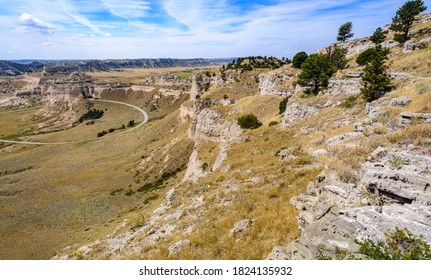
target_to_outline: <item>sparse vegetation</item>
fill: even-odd
[[[356,95],[352,95],[354,96],[350,96],[344,101],[340,104],[340,107],[348,109],[353,107],[355,105],[358,98],[358,96]]]
[[[285,97],[281,102],[280,100],[279,109],[279,114],[283,114],[286,110],[287,104],[288,103],[290,98],[292,97],[290,96]]]
[[[376,242],[369,238],[362,241],[355,241],[360,247],[360,252],[365,255],[367,259],[376,260],[431,260],[431,249],[430,244],[426,243],[423,236],[418,236],[413,234],[407,229],[402,230],[397,228],[394,232],[387,234],[385,242],[380,241]]]

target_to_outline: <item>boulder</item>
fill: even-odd
[[[251,219],[244,219],[246,220],[242,220],[236,223],[232,229],[230,231],[230,235],[234,235],[241,234],[246,230],[250,228],[253,222]]]

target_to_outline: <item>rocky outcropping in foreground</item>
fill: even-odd
[[[406,228],[415,235],[423,235],[427,242],[431,242],[431,156],[424,154],[420,154],[416,151],[399,151],[390,152],[383,148],[377,148],[363,166],[359,183],[344,183],[331,174],[322,173],[314,183],[310,183],[306,193],[292,199],[291,203],[300,211],[298,220],[302,233],[301,237],[286,247],[275,247],[268,257],[270,259],[315,259],[321,256],[327,256],[335,258],[336,251],[341,249],[353,254],[358,253],[358,246],[353,240],[362,240],[369,237],[376,241],[383,241],[386,233],[391,232],[397,227],[401,229]]]

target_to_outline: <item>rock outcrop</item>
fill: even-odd
[[[361,80],[362,72],[353,72],[353,71],[347,73],[345,78],[343,79],[339,79],[331,78],[328,85],[327,94],[332,95],[343,95],[350,96],[359,94],[362,86],[361,84]]]
[[[262,95],[268,95],[285,96],[290,95],[294,92],[295,88],[291,85],[288,87],[282,87],[285,82],[292,78],[289,75],[285,74],[283,70],[276,70],[268,73],[260,74],[259,77],[259,93]]]
[[[319,111],[319,109],[311,106],[300,104],[293,104],[289,102],[283,117],[282,124],[285,125],[289,124],[293,122],[298,121],[313,115],[317,114]]]
[[[310,183],[306,193],[292,199],[291,202],[300,212],[298,220],[301,230],[301,237],[286,247],[275,247],[268,257],[270,259],[315,259],[323,256],[335,258],[336,251],[340,249],[345,250],[351,254],[358,254],[358,246],[353,240],[370,238],[376,241],[384,241],[385,233],[392,232],[396,227],[409,229],[413,234],[423,235],[427,242],[431,242],[431,157],[427,155],[421,155],[404,152],[388,152],[384,149],[380,148],[373,153],[373,157],[363,165],[361,179],[358,183],[345,184],[341,182],[332,174],[321,174],[314,183]]]

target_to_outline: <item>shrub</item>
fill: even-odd
[[[373,56],[374,58],[376,54],[376,50],[375,48],[372,48],[368,49],[359,54],[356,59],[356,63],[361,66],[363,66],[365,65],[373,59]]]
[[[97,135],[98,138],[102,137],[108,133],[107,131],[100,131],[102,132],[98,132]]]
[[[302,63],[306,60],[308,56],[306,52],[302,51],[303,52],[299,52],[293,57],[292,62],[293,67],[297,68],[301,68]]]
[[[135,125],[135,121],[134,120],[130,120],[128,124],[128,127],[133,127]]]
[[[275,126],[279,124],[280,123],[276,121],[272,121],[267,125],[270,127]]]
[[[257,118],[254,114],[249,114],[241,117],[237,120],[237,124],[243,129],[254,129],[258,128],[263,125],[262,124]]]
[[[358,97],[358,96],[354,95],[356,96],[349,96],[345,101],[340,104],[340,107],[348,109],[348,108],[352,108],[355,104]]]
[[[204,162],[206,163],[204,163],[201,165],[201,169],[205,171],[209,166],[208,163]]]
[[[87,120],[96,119],[98,119],[102,117],[104,113],[102,110],[98,110],[93,108],[88,111],[83,115],[79,118],[79,122],[81,123]]]
[[[386,38],[386,32],[384,32],[382,28],[378,27],[370,38],[371,41],[376,44],[381,44]]]
[[[289,100],[291,97],[292,96],[288,96],[282,100],[279,105],[279,114],[283,114],[286,110],[287,104]]]
[[[374,243],[374,241],[368,238],[363,241],[355,241],[360,247],[360,252],[368,257],[368,259],[377,260],[431,260],[431,246],[425,241],[423,236],[418,236],[414,235],[407,229],[401,230],[396,227],[396,230],[390,234],[386,234],[385,242],[381,242]]]

